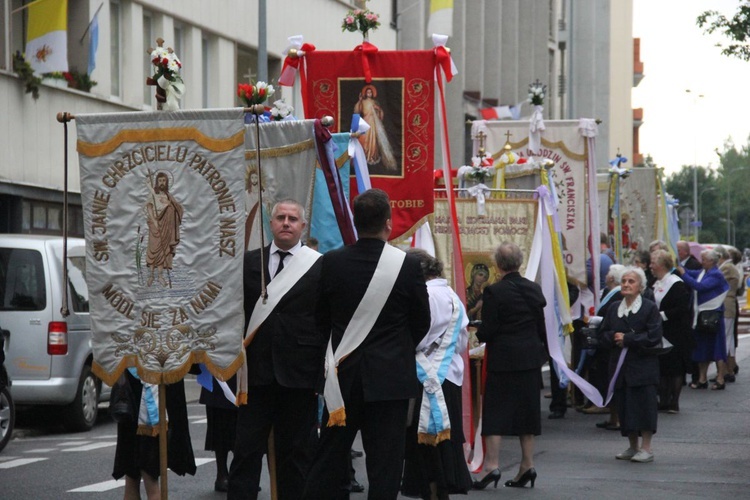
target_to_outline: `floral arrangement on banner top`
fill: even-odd
[[[484,156],[485,157],[474,156],[472,159],[472,165],[459,167],[458,175],[466,181],[472,181],[484,184],[487,180],[492,178],[495,174],[495,169],[492,158]]]
[[[237,94],[247,107],[258,105],[262,105],[267,99],[275,93],[274,87],[262,81],[260,81],[254,84],[239,83],[237,89]]]
[[[185,86],[179,72],[182,67],[181,62],[171,47],[167,48],[163,48],[164,40],[161,38],[157,38],[157,48],[149,48],[147,52],[149,53],[151,62],[154,68],[154,73],[152,77],[147,78],[146,85],[156,86],[156,97],[159,110],[166,103],[163,109],[171,110],[175,110],[179,109],[178,101],[184,94]]]
[[[379,15],[367,9],[357,9],[355,10],[350,10],[344,18],[342,22],[342,32],[346,31],[353,32],[360,31],[365,39],[366,41],[370,30],[375,30],[380,26]]]
[[[528,99],[530,103],[535,106],[542,106],[544,103],[544,99],[546,94],[547,86],[543,84],[537,79],[535,82],[529,85],[529,90]]]

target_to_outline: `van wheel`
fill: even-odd
[[[0,393],[0,450],[1,452],[11,439],[15,421],[15,407],[8,387],[4,387]]]
[[[75,432],[87,431],[92,428],[97,418],[99,386],[98,380],[92,372],[90,366],[85,365],[82,371],[76,396],[73,402],[65,408],[65,418],[66,426],[70,431]]]

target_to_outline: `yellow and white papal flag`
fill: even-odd
[[[67,16],[68,0],[39,0],[29,5],[26,51],[26,57],[36,74],[41,74],[51,72],[68,72],[67,47]]]
[[[429,37],[433,34],[438,34],[452,36],[453,12],[453,0],[430,0],[430,15],[427,28],[427,36]]]

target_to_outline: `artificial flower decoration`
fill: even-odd
[[[242,99],[246,106],[252,106],[262,104],[270,97],[274,94],[275,90],[273,86],[259,80],[256,84],[243,84],[245,83],[238,84],[237,91],[237,95]]]
[[[151,51],[151,61],[155,69],[153,79],[158,81],[159,77],[163,77],[170,81],[182,81],[179,72],[182,66],[180,60],[174,52],[172,48],[164,48],[161,44],[164,42],[160,39],[156,41],[161,42],[157,48]]]
[[[493,160],[489,157],[485,157],[481,158],[477,156],[472,157],[472,164],[470,167],[466,166],[461,168],[459,172],[462,176],[464,180],[474,181],[483,184],[489,179],[493,177],[495,173],[495,169],[493,165]]]
[[[546,94],[547,86],[543,84],[537,79],[534,83],[530,84],[529,87],[528,99],[531,104],[536,106],[537,105],[542,106],[544,103],[544,99]]]
[[[279,99],[273,103],[273,108],[270,110],[271,116],[275,121],[280,121],[292,116],[294,109],[292,106],[287,104],[283,99]]]
[[[342,21],[342,32],[345,31],[353,32],[360,31],[366,38],[368,31],[377,29],[380,26],[379,15],[367,9],[366,10],[358,9],[354,10],[350,10]]]

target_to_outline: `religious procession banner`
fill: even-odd
[[[351,130],[353,114],[358,114],[371,128],[359,138],[366,156],[372,187],[382,189],[390,195],[393,212],[392,240],[401,241],[411,235],[433,211],[434,129],[434,75],[436,60],[434,51],[379,51],[369,43],[367,52],[361,49],[350,52],[313,51],[306,55],[308,100],[304,106],[307,118],[334,117],[332,132],[345,132]],[[356,184],[352,183],[352,192],[356,191]]]
[[[247,125],[245,140],[245,203],[248,215],[245,230],[248,250],[261,247],[261,226],[264,231],[264,244],[269,245],[272,238],[269,224],[272,208],[279,201],[292,198],[305,207],[308,222],[312,207],[317,155],[314,136],[314,120],[291,120],[260,123],[257,132],[255,123]],[[259,170],[256,155],[256,132],[260,138],[260,154],[261,164]],[[261,204],[260,185],[263,190]],[[303,234],[303,242],[307,235]]]
[[[143,381],[155,384],[179,381],[194,362],[203,362],[220,381],[228,378],[242,365],[243,305],[242,271],[244,247],[245,199],[245,130],[241,108],[224,110],[76,115],[86,246],[86,276],[90,294],[90,313],[93,336],[94,373],[111,386],[126,367],[136,366]]]
[[[467,286],[466,291],[466,307],[470,320],[481,319],[480,315],[481,311],[476,307],[485,286],[498,280],[498,271],[494,261],[494,249],[502,242],[509,241],[517,244],[525,256],[521,271],[525,269],[533,242],[536,223],[537,201],[530,199],[485,200],[485,215],[479,215],[477,202],[472,199],[456,199],[456,208],[464,262],[463,272]],[[436,257],[444,263],[444,274],[454,286],[450,278],[453,274],[450,254],[452,250],[451,229],[448,201],[444,199],[436,199],[433,228]]]
[[[528,147],[529,122],[491,121],[475,121],[472,126],[475,152],[479,146],[479,137],[481,132],[487,154],[494,159],[496,186],[511,189],[535,189],[542,183],[538,165],[514,162],[504,163],[505,145],[507,141],[510,145],[510,150],[516,158],[545,160],[553,162],[549,172],[550,181],[557,197],[557,212],[562,237],[564,265],[568,279],[584,287],[587,283],[586,275],[587,243],[586,217],[587,203],[591,198],[587,193],[586,176],[589,159],[589,149],[587,139],[580,133],[578,120],[545,121],[546,128],[542,134],[540,150],[531,152]]]
[[[622,262],[628,262],[633,252],[637,250],[648,249],[651,242],[657,239],[657,231],[659,223],[659,211],[657,195],[657,179],[658,171],[654,168],[635,168],[626,171],[625,175],[619,175],[615,172],[610,174],[610,188],[608,226],[608,234],[616,236],[618,226],[620,230],[620,238],[615,247],[623,249],[617,258]]]
[[[310,229],[310,236],[318,240],[318,252],[323,253],[344,246],[334,210],[333,203],[328,188],[325,176],[319,163],[316,167],[313,206],[309,219]],[[335,165],[341,179],[349,179],[350,173],[350,161],[347,148],[350,137],[350,133],[339,133],[331,135],[334,145],[334,151]],[[344,182],[342,187],[345,197],[349,199],[350,183]]]

